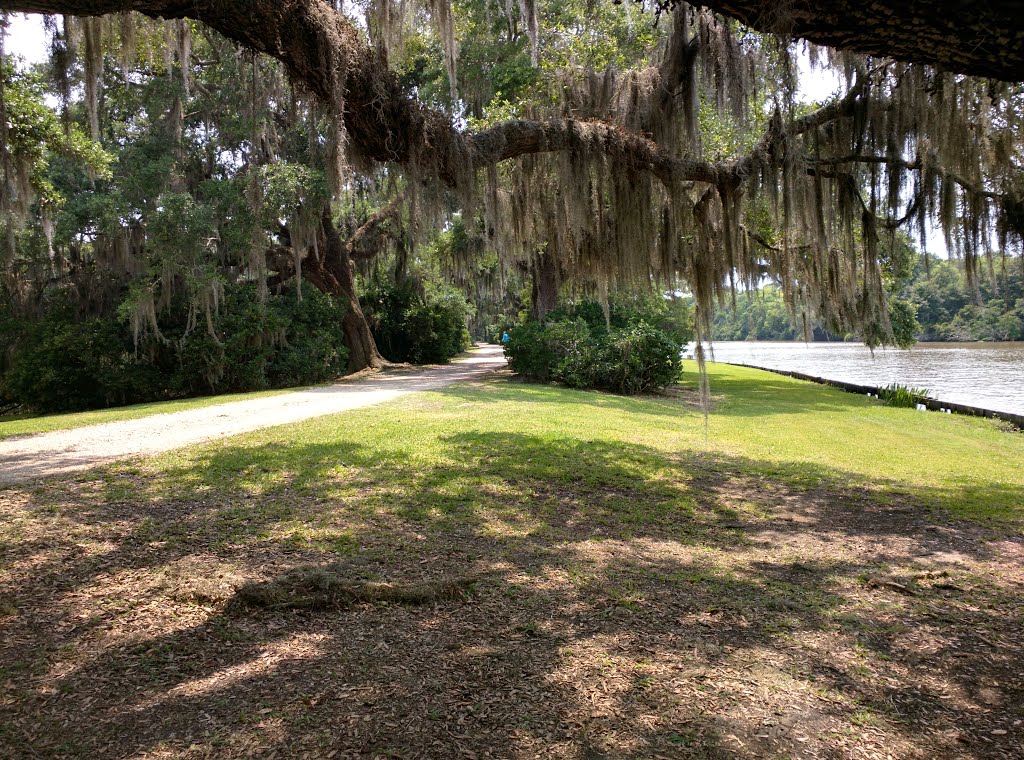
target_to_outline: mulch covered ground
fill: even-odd
[[[769,480],[754,480],[719,463],[692,458],[677,463],[692,473],[707,514],[640,524],[580,508],[601,495],[583,482],[576,488],[535,483],[537,522],[491,526],[360,517],[348,547],[317,548],[295,542],[237,540],[238,502],[134,500],[130,483],[112,496],[109,482],[144,477],[132,471],[0,493],[0,755],[6,758],[244,758],[631,758],[728,757],[873,758],[1024,757],[1024,544],[1020,536],[956,522],[923,511],[910,499],[878,499],[868,491],[837,487],[795,491]],[[322,523],[324,511],[317,497],[295,493],[288,508]],[[357,591],[299,605],[333,581]],[[193,531],[190,519],[201,510],[208,519]],[[616,500],[635,496],[620,487]]]

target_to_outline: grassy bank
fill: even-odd
[[[300,755],[560,757],[1006,756],[1021,752],[1024,690],[1019,679],[1024,506],[1024,438],[982,420],[888,408],[865,398],[752,370],[717,366],[710,371],[716,406],[706,424],[689,387],[669,397],[632,399],[496,380],[409,396],[386,408],[373,408],[256,433],[137,464],[111,467],[65,482],[0,492],[0,668],[0,754],[90,757]]]

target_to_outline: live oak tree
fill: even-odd
[[[814,43],[902,61],[936,65],[953,72],[1014,81],[1024,80],[1024,5],[1018,0],[997,0],[978,4],[967,0],[794,0],[767,2],[760,0],[712,0],[693,4],[725,14],[761,31],[806,39]],[[661,7],[677,4],[671,0]]]
[[[64,41],[78,41],[89,133],[97,139],[106,83],[102,51],[115,49],[137,77],[152,73],[133,65],[139,29],[152,38],[155,28],[140,17],[166,20],[160,71],[178,82],[164,109],[170,144],[180,144],[198,67],[189,19],[201,22],[210,52],[219,44],[204,28],[279,62],[283,71],[251,58],[250,69],[207,93],[206,129],[224,133],[216,101],[250,101],[249,134],[234,143],[247,185],[223,218],[180,220],[195,236],[158,241],[140,233],[140,220],[119,218],[120,233],[107,237],[120,252],[161,243],[173,252],[198,245],[224,246],[226,218],[255,217],[247,229],[248,270],[273,286],[294,277],[350,301],[344,328],[353,368],[383,364],[359,307],[354,267],[390,244],[410,245],[458,209],[481,244],[462,246],[454,268],[468,270],[481,250],[496,251],[506,266],[531,274],[535,315],[551,310],[562,282],[577,283],[604,298],[612,287],[653,283],[694,293],[698,335],[706,338],[713,304],[768,277],[779,282],[790,310],[842,332],[857,329],[870,344],[893,341],[882,274],[884,239],[908,228],[924,242],[929,223],[939,225],[974,277],[979,257],[1019,242],[1024,225],[1019,134],[1024,95],[1018,84],[1022,44],[1018,21],[998,15],[1013,3],[989,3],[983,18],[933,11],[943,4],[852,3],[844,15],[825,3],[652,3],[647,7],[586,2],[568,19],[557,2],[372,0],[360,9],[314,0],[1,0],[0,9],[84,17],[67,23]],[[807,107],[796,99],[795,36],[860,52],[811,48],[809,53],[845,74],[845,91],[825,104]],[[5,147],[3,210],[11,230],[28,210],[13,178],[24,175],[21,153]],[[217,277],[196,276],[190,286],[198,315],[216,306]],[[595,12],[609,14],[592,40],[629,30],[609,52],[585,43]],[[158,330],[153,301],[137,298],[136,324]],[[188,187],[185,157],[173,160],[167,193]],[[357,188],[373,188],[377,210],[357,209]],[[423,54],[413,44],[426,18],[433,29]],[[760,34],[713,11],[725,12],[769,34]],[[460,74],[460,43],[469,58],[466,76]],[[182,196],[178,215],[191,213]]]

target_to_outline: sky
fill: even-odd
[[[5,52],[21,57],[29,64],[41,62],[47,57],[47,42],[43,27],[41,16],[32,14],[13,14],[10,19],[5,42]]]
[[[30,14],[11,14],[5,44],[6,53],[21,57],[27,64],[42,62],[47,57],[47,42],[43,27],[41,16]],[[837,72],[820,68],[812,68],[805,50],[800,50],[797,59],[800,70],[798,98],[805,102],[816,102],[825,100],[840,91],[842,84],[842,78]],[[934,227],[929,231],[927,245],[929,254],[946,257],[947,253],[944,239],[941,233]]]

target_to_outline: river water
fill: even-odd
[[[719,361],[800,372],[818,377],[880,387],[893,383],[928,389],[932,398],[999,411],[1024,414],[1024,343],[922,343],[909,350],[888,348],[871,350],[859,343],[745,342],[715,342],[713,346],[714,358]]]

